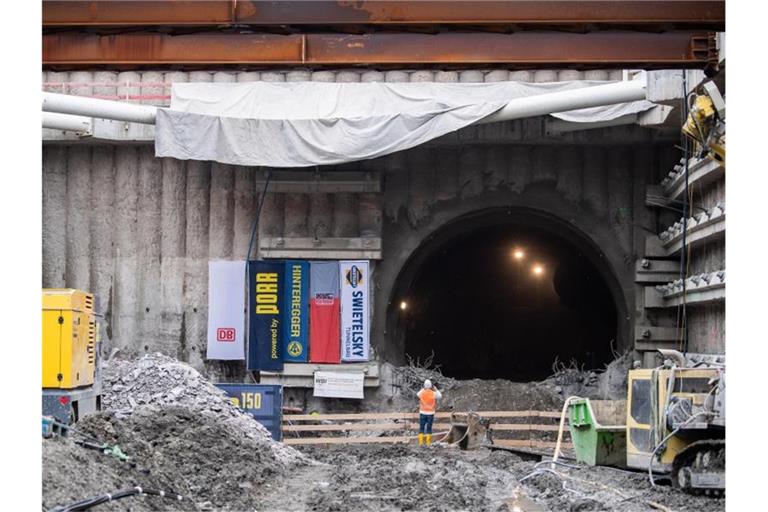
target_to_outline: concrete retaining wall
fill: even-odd
[[[106,306],[108,346],[135,353],[161,351],[203,368],[207,325],[207,263],[213,259],[245,259],[253,220],[262,189],[256,180],[257,169],[207,163],[154,159],[151,145],[45,145],[43,152],[43,287],[78,287],[100,294]],[[384,173],[384,193],[266,194],[258,236],[304,236],[383,237],[384,258],[374,266],[373,343],[377,355],[396,361],[402,355],[385,332],[388,304],[405,263],[434,231],[466,214],[496,207],[528,209],[549,215],[598,249],[595,253],[614,280],[617,300],[623,302],[622,338],[628,339],[634,308],[633,260],[642,250],[637,241],[645,230],[652,230],[654,219],[637,201],[644,196],[644,184],[657,181],[660,169],[668,167],[665,148],[657,146],[579,147],[575,146],[481,145],[420,148],[344,168]]]

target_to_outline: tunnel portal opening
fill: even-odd
[[[433,361],[445,375],[459,379],[506,379],[516,381],[540,380],[552,375],[555,360],[568,364],[573,361],[587,369],[600,368],[613,359],[617,336],[617,306],[605,277],[607,270],[598,267],[609,264],[593,254],[562,234],[535,224],[509,216],[505,222],[473,227],[443,237],[421,251],[417,267],[392,303],[406,356],[422,361],[434,354]]]

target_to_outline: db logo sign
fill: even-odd
[[[234,342],[236,337],[236,329],[232,328],[217,328],[217,341],[222,342]]]

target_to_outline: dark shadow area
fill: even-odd
[[[488,379],[501,378],[517,381],[541,380],[551,375],[554,359],[567,363],[572,359],[588,368],[599,368],[612,359],[611,346],[617,331],[616,307],[608,287],[596,268],[578,248],[563,238],[540,228],[513,224],[506,224],[480,228],[456,236],[433,251],[425,258],[408,291],[396,301],[404,330],[406,355],[423,360],[434,351],[434,364],[440,365],[445,375],[460,379],[479,378]],[[522,251],[522,255],[515,256],[515,249]]]

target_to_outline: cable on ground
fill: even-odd
[[[56,506],[48,512],[73,512],[86,510],[102,504],[132,496],[151,495],[181,501],[183,497],[175,493],[160,490],[144,488],[139,486],[111,493],[95,496],[64,506]]]

